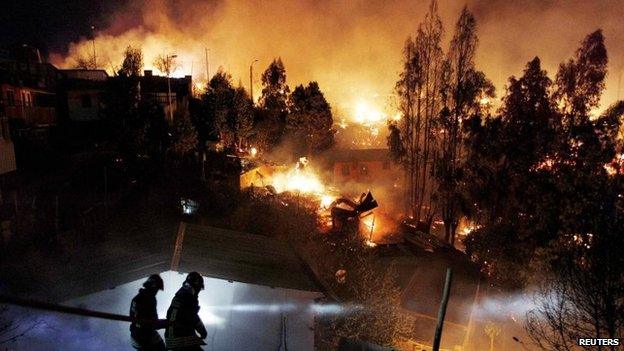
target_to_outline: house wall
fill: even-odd
[[[101,119],[102,109],[102,101],[101,92],[98,90],[81,90],[77,91],[67,91],[68,116],[71,121],[95,121]]]
[[[7,84],[0,85],[0,92],[2,96],[4,115],[10,119],[23,119],[27,125],[50,125],[56,123],[56,105],[55,94],[22,87],[18,87]]]
[[[401,177],[401,170],[389,160],[377,160],[373,161],[343,162],[335,162],[333,168],[333,182],[336,184],[342,184],[350,182],[357,182],[366,183],[383,181],[381,182],[390,182]]]

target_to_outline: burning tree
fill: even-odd
[[[430,223],[433,217],[431,191],[432,187],[431,176],[433,161],[436,154],[434,127],[434,118],[438,115],[440,107],[439,100],[443,55],[440,45],[443,30],[442,23],[437,11],[437,1],[433,0],[423,23],[419,26],[416,37],[407,39],[404,50],[404,70],[396,86],[396,90],[400,100],[399,105],[403,117],[397,125],[393,125],[390,132],[394,132],[394,143],[389,145],[396,158],[400,160],[406,170],[407,185],[406,204],[409,213],[418,221],[423,219]],[[397,143],[396,134],[400,134],[401,143]]]
[[[444,74],[446,83],[441,90],[441,95],[443,102],[443,108],[440,113],[439,125],[441,134],[440,153],[434,173],[438,184],[437,195],[442,217],[445,227],[445,240],[454,243],[463,203],[462,194],[465,181],[462,177],[465,164],[465,153],[463,149],[464,134],[462,126],[469,117],[480,112],[479,100],[485,96],[493,98],[494,88],[491,82],[485,78],[483,73],[475,69],[474,60],[478,40],[476,34],[476,20],[465,6],[456,25],[455,32],[449,50]]]
[[[443,29],[437,10],[437,2],[433,0],[424,21],[419,27],[416,38],[407,40],[404,51],[404,69],[396,89],[400,101],[398,105],[404,117],[397,123],[390,125],[389,147],[397,160],[405,166],[407,180],[406,195],[408,211],[416,221],[423,221],[429,227],[439,208],[439,214],[445,225],[445,239],[453,244],[462,210],[462,169],[465,163],[465,154],[462,150],[464,136],[462,125],[471,115],[480,112],[479,99],[494,96],[494,87],[474,65],[474,59],[477,43],[476,22],[472,14],[464,7],[457,24],[446,60],[440,45]]]
[[[528,63],[523,76],[517,79],[512,77],[498,118],[474,119],[468,123],[468,156],[470,161],[466,174],[472,185],[465,195],[472,205],[468,212],[480,226],[467,237],[467,252],[484,266],[485,270],[506,287],[522,288],[535,283],[536,308],[528,315],[527,329],[536,343],[545,350],[576,350],[578,337],[617,338],[622,336],[624,321],[624,283],[623,262],[617,248],[622,246],[622,196],[624,185],[618,154],[622,143],[618,140],[624,103],[619,102],[600,116],[590,118],[592,109],[596,107],[603,90],[607,59],[603,36],[599,30],[587,36],[573,58],[560,66],[554,85],[542,69],[538,57]]]

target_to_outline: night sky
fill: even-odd
[[[17,45],[26,43],[38,47],[45,53],[60,51],[64,51],[69,43],[82,37],[90,35],[92,25],[102,28],[107,25],[107,15],[111,14],[120,6],[127,2],[126,0],[12,0],[3,2],[0,14],[0,45],[4,46]]]
[[[176,74],[203,78],[206,47],[210,50],[210,63],[213,73],[219,66],[231,73],[235,81],[247,82],[249,62],[258,58],[258,69],[265,67],[277,56],[285,62],[290,86],[317,80],[335,109],[349,109],[357,99],[373,100],[392,92],[401,66],[401,55],[406,37],[414,34],[417,25],[424,17],[429,0],[296,0],[48,0],[6,0],[0,15],[0,46],[29,44],[40,49],[49,62],[61,68],[75,68],[76,57],[92,53],[91,26],[96,25],[96,43],[98,60],[109,70],[121,61],[126,47],[130,45],[142,48],[147,70],[156,56],[166,51],[177,53],[181,67]],[[609,56],[609,68],[602,108],[623,97],[624,63],[624,27],[621,22],[624,15],[624,0],[557,0],[447,0],[439,2],[439,11],[445,28],[444,47],[448,42],[461,9],[466,3],[476,16],[479,41],[475,63],[497,87],[498,97],[502,96],[509,77],[520,74],[529,60],[539,55],[544,69],[553,77],[560,63],[570,58],[584,37],[599,28],[603,29]],[[384,105],[379,98],[375,105]]]

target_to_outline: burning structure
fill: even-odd
[[[369,166],[372,173],[366,174],[366,178],[356,176],[357,182],[333,182],[331,186],[325,185],[327,181],[323,180],[332,177],[322,177],[306,158],[301,158],[294,166],[274,165],[266,163],[251,168],[241,173],[239,183],[241,189],[249,191],[263,191],[275,195],[284,193],[293,194],[298,197],[299,201],[312,201],[316,204],[324,231],[340,232],[349,228],[356,230],[372,244],[376,241],[384,241],[383,236],[394,233],[398,226],[393,223],[394,219],[383,211],[373,214],[373,210],[377,209],[379,205],[371,190],[358,194],[356,188],[363,189],[369,189],[373,186],[379,186],[378,182],[373,180],[369,176],[380,176],[386,169],[380,160],[376,159],[355,159],[350,162],[367,171]],[[342,163],[330,164],[330,169],[341,169]],[[345,162],[347,152],[339,153],[339,160]],[[382,186],[374,188],[384,192],[391,190]],[[374,150],[371,154],[381,154],[383,150]],[[350,163],[345,163],[350,170]]]

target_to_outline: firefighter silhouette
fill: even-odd
[[[165,338],[167,350],[188,351],[202,350],[201,345],[205,345],[203,339],[207,337],[207,332],[199,315],[199,308],[198,296],[200,291],[204,289],[204,283],[203,278],[198,272],[191,272],[187,276],[183,285],[176,293],[167,312],[167,316],[168,326],[165,332]]]
[[[162,279],[157,273],[149,277],[143,284],[143,286],[132,300],[130,310],[130,315],[132,322],[130,326],[130,330],[132,345],[135,349],[145,351],[165,351],[165,345],[157,330],[161,328],[158,320],[156,294],[160,290],[164,290],[164,284]]]

